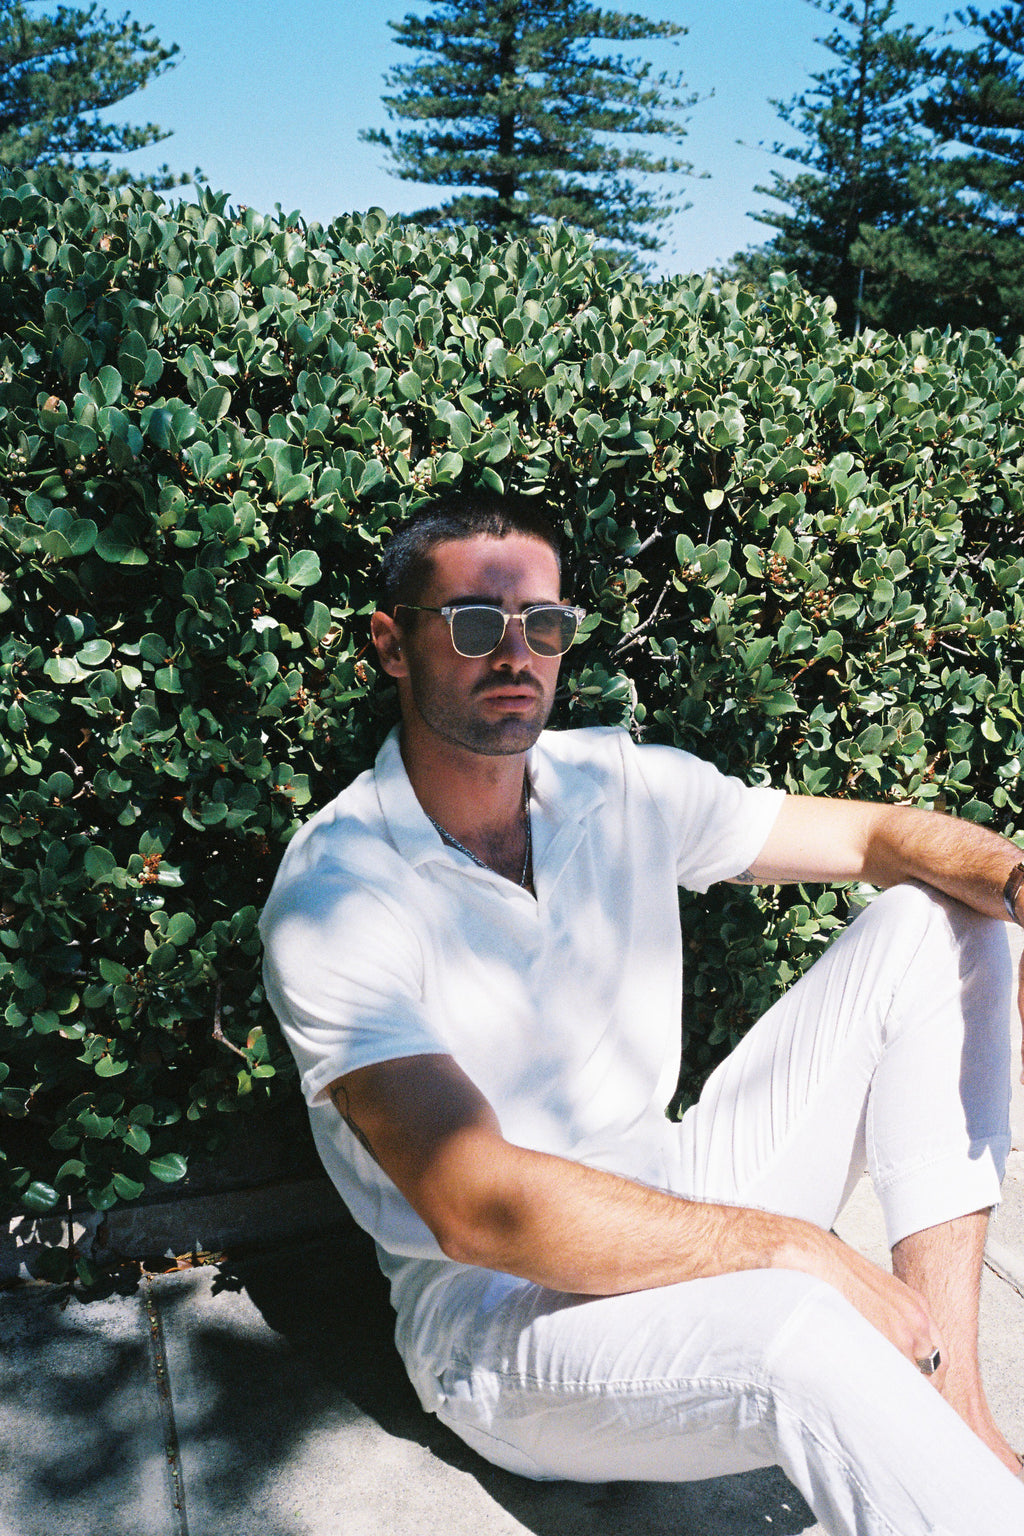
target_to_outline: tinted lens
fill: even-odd
[[[543,656],[556,656],[564,654],[571,646],[575,637],[578,625],[576,613],[571,609],[558,606],[532,608],[523,616],[524,634],[528,647],[537,654]]]
[[[457,652],[466,657],[480,657],[493,652],[500,643],[504,630],[504,616],[498,608],[484,606],[467,606],[453,610],[450,627],[452,643]]]

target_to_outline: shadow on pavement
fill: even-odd
[[[169,1516],[164,1440],[159,1405],[154,1392],[145,1317],[137,1301],[98,1301],[86,1306],[59,1287],[34,1287],[0,1295],[0,1334],[3,1364],[0,1370],[0,1529],[4,1536],[115,1536],[138,1536],[140,1529],[162,1536]]]

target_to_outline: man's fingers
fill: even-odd
[[[895,1289],[890,1298],[895,1310],[894,1325],[897,1331],[894,1341],[902,1351],[941,1393],[948,1365],[947,1352],[945,1343],[922,1297],[915,1291],[894,1277]],[[902,1323],[906,1331],[901,1339],[898,1331]]]
[[[935,1344],[925,1355],[916,1357],[914,1362],[917,1367],[941,1393],[948,1368],[948,1362],[943,1349],[939,1344]]]
[[[926,1313],[923,1319],[917,1320],[912,1343],[903,1345],[903,1352],[938,1391],[942,1392],[948,1368],[948,1353],[944,1341],[932,1319]],[[901,1347],[897,1338],[897,1347]]]

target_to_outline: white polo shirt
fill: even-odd
[[[424,1295],[451,1265],[424,1224],[348,1129],[324,1092],[331,1081],[360,1066],[421,1053],[449,1053],[490,1102],[508,1141],[601,1167],[656,1185],[664,1183],[674,1144],[664,1112],[677,1084],[681,1044],[682,959],[676,887],[700,891],[749,867],[763,847],[783,797],[781,791],[747,787],[688,754],[661,746],[638,746],[620,729],[544,732],[529,757],[535,897],[444,844],[419,804],[401,761],[397,732],[388,737],[374,765],[308,822],[289,844],[261,920],[268,996],[295,1056],[318,1149],[330,1176],[355,1218],[375,1239],[399,1315],[399,1347],[422,1354],[439,1332],[424,1327]]]

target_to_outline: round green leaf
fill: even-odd
[[[206,390],[200,399],[196,407],[197,413],[204,421],[211,422],[217,421],[226,415],[231,403],[231,394],[229,389],[222,385],[215,385]]]
[[[42,1181],[34,1180],[28,1186],[21,1195],[20,1202],[23,1208],[35,1214],[45,1214],[53,1210],[60,1198],[58,1191],[51,1185]]]
[[[125,1200],[133,1200],[138,1198],[144,1193],[145,1187],[143,1183],[128,1176],[118,1171],[112,1175],[112,1184],[119,1198]]]
[[[102,393],[104,403],[108,405],[116,404],[120,400],[122,389],[122,378],[117,369],[109,365],[101,368],[96,376]]]
[[[176,1182],[184,1178],[188,1171],[186,1158],[180,1154],[170,1153],[150,1159],[149,1166],[150,1173],[157,1179],[166,1183]]]
[[[184,912],[178,912],[172,916],[165,930],[164,936],[169,943],[180,946],[189,942],[194,936],[196,932],[196,923],[191,914]]]
[[[319,556],[313,550],[302,550],[291,556],[288,562],[286,578],[289,585],[300,587],[312,585],[321,579],[321,570]]]
[[[99,667],[112,653],[112,646],[106,639],[98,638],[88,642],[80,648],[76,654],[76,659],[83,665],[89,667]]]

